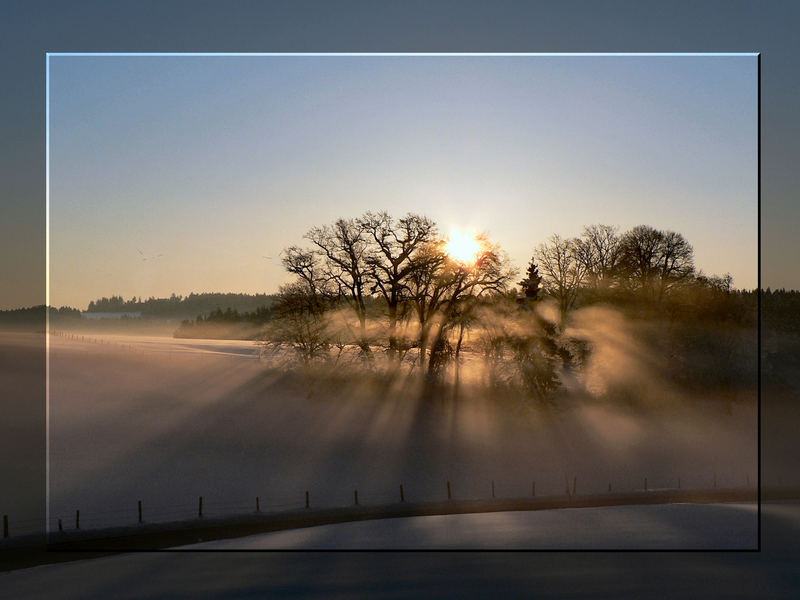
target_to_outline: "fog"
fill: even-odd
[[[611,310],[594,307],[575,312],[565,333],[590,342],[592,350],[581,369],[560,371],[559,408],[539,407],[509,387],[488,386],[478,336],[466,341],[456,387],[452,367],[434,388],[420,373],[412,350],[398,368],[376,351],[372,362],[344,346],[336,359],[301,368],[287,349],[266,348],[248,341],[188,340],[142,336],[63,334],[50,336],[50,527],[54,530],[59,517],[70,528],[79,508],[82,528],[134,524],[138,499],[143,502],[145,522],[195,517],[199,495],[204,497],[204,515],[220,515],[253,510],[256,495],[263,511],[301,508],[308,490],[312,507],[351,505],[357,488],[361,505],[396,502],[400,483],[408,501],[445,500],[449,480],[454,498],[490,498],[492,480],[498,497],[530,496],[534,480],[537,495],[564,494],[565,481],[576,484],[578,494],[642,489],[647,476],[649,489],[681,487],[685,489],[754,485],[757,477],[757,407],[755,386],[744,390],[737,402],[722,401],[713,390],[688,394],[665,377],[663,361],[642,343],[631,322]]]

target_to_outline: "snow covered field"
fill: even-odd
[[[800,592],[800,501],[762,504],[762,532],[764,539],[761,552],[622,552],[554,552],[356,552],[198,552],[170,551],[124,554],[0,573],[0,588],[4,597],[19,599],[44,597],[69,599],[120,598],[338,598],[343,597],[406,598],[410,597],[473,598],[499,597],[648,599],[653,598],[769,598],[773,600],[794,600]],[[706,521],[710,513],[752,515],[752,506],[705,506],[696,516]],[[696,520],[682,527],[685,536],[693,524]],[[654,519],[662,507],[651,507]],[[633,518],[647,520],[646,511]]]
[[[530,549],[739,549],[755,549],[757,545],[757,503],[725,503],[708,505],[688,504],[622,506],[427,516],[385,519],[320,526],[183,546],[184,549],[243,550],[259,549],[326,550],[366,549],[430,550],[434,549],[507,550]]]
[[[247,354],[248,343],[120,337],[119,344],[53,340],[50,423],[51,461],[51,526],[57,516],[72,517],[78,507],[87,526],[135,521],[137,499],[144,501],[145,519],[161,505],[184,505],[191,518],[203,493],[211,516],[216,502],[251,506],[256,494],[265,503],[282,495],[300,503],[307,488],[318,505],[349,505],[356,485],[364,505],[395,498],[401,481],[411,501],[444,499],[444,480],[452,480],[455,497],[488,497],[490,481],[496,480],[498,497],[528,494],[534,477],[539,495],[563,493],[565,475],[576,475],[579,493],[640,488],[646,475],[652,488],[674,486],[679,475],[685,487],[707,487],[716,471],[720,487],[741,484],[747,473],[756,473],[755,407],[740,406],[729,415],[711,406],[628,412],[610,407],[584,406],[549,419],[507,418],[489,402],[446,406],[421,419],[419,407],[377,393],[366,381],[320,388],[271,371]],[[12,598],[188,598],[202,595],[233,598],[366,596],[382,598],[417,597],[660,598],[669,597],[796,598],[799,591],[800,502],[762,505],[762,552],[643,553],[363,552],[159,552],[126,554],[0,573],[0,596]],[[398,540],[439,544],[447,534],[454,543],[558,541],[555,524],[585,544],[587,528],[596,539],[624,534],[668,541],[680,539],[697,547],[712,524],[717,544],[731,544],[752,529],[752,506],[609,507],[590,524],[557,515],[583,509],[548,511],[551,525],[527,522],[526,514],[446,517],[415,528],[375,522],[343,525],[350,540],[381,539],[371,526]],[[298,549],[349,538],[324,528],[274,534],[304,536],[290,539]],[[8,338],[7,350],[23,357],[24,342]],[[546,512],[527,515],[542,520]],[[766,412],[767,425],[775,414]]]
[[[138,500],[142,500],[145,523],[196,517],[199,496],[203,496],[205,516],[223,516],[253,511],[257,495],[263,511],[302,508],[307,490],[313,507],[351,506],[356,488],[363,506],[397,501],[399,484],[403,484],[408,502],[445,500],[445,481],[451,482],[455,499],[488,498],[494,480],[498,499],[530,496],[534,480],[537,495],[563,494],[566,478],[582,494],[641,489],[647,476],[650,489],[676,487],[679,477],[684,488],[710,488],[715,476],[720,487],[740,487],[755,479],[757,438],[755,405],[736,406],[732,415],[713,404],[662,406],[638,411],[586,404],[555,415],[520,415],[501,407],[501,399],[467,397],[426,406],[401,379],[386,382],[357,373],[334,380],[311,381],[257,360],[258,347],[251,342],[124,336],[79,339],[56,336],[51,338],[50,431],[50,528],[55,531],[59,517],[68,530],[80,509],[82,529],[135,524]]]

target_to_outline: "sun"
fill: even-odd
[[[466,265],[472,265],[477,259],[481,248],[479,242],[474,235],[458,229],[454,229],[451,234],[445,248],[448,255],[456,261]]]

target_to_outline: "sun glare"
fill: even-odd
[[[471,264],[475,262],[480,251],[480,245],[475,236],[469,233],[457,229],[452,231],[446,246],[446,251],[448,255],[458,262],[465,264]]]

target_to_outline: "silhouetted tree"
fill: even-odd
[[[586,273],[586,283],[595,291],[609,288],[612,284],[617,271],[621,253],[620,239],[617,233],[617,228],[609,225],[591,225],[585,226],[581,237],[575,240],[575,253],[577,258],[584,266]]]
[[[277,318],[271,324],[266,341],[291,348],[303,366],[308,367],[315,359],[326,357],[331,344],[331,334],[329,325],[325,317],[326,311],[329,307],[330,298],[318,294],[302,281],[297,281],[280,288],[274,311]]]
[[[371,353],[366,331],[367,312],[365,298],[368,294],[368,274],[366,260],[368,242],[363,224],[354,219],[338,219],[332,226],[314,227],[305,236],[314,244],[321,259],[322,270],[327,280],[333,283],[338,289],[338,296],[346,300],[355,313],[359,323],[359,334],[357,343],[365,355],[369,356]]]
[[[296,276],[312,297],[317,296],[326,296],[331,293],[330,286],[330,278],[323,275],[321,266],[316,253],[310,250],[302,249],[296,246],[291,246],[283,252],[282,262],[286,270]]]
[[[651,296],[660,302],[668,291],[678,284],[688,281],[694,275],[693,248],[681,234],[670,231],[661,231],[649,226],[640,225],[622,235],[620,263],[621,270],[631,287]]]
[[[433,324],[433,319],[444,300],[447,288],[446,283],[443,279],[443,271],[447,261],[443,241],[437,240],[425,244],[413,258],[413,266],[405,286],[419,326],[418,342],[420,366],[424,366],[430,331]]]
[[[388,334],[389,347],[388,352],[391,358],[395,357],[398,344],[396,332],[398,321],[405,316],[403,308],[408,297],[408,280],[414,270],[422,267],[424,261],[415,261],[415,255],[425,245],[432,241],[436,235],[436,226],[432,221],[419,215],[409,214],[395,221],[387,212],[374,213],[368,212],[357,221],[371,239],[365,258],[371,284],[371,292],[378,292],[386,302],[389,323]]]
[[[519,284],[525,297],[532,301],[538,300],[540,290],[540,286],[542,279],[538,272],[538,267],[532,258],[526,271],[526,278],[520,281]]]
[[[467,265],[461,263],[444,254],[444,260],[437,262],[431,279],[432,283],[427,299],[427,320],[424,324],[425,337],[420,339],[420,348],[421,364],[424,364],[424,353],[427,340],[431,339],[431,355],[429,363],[429,374],[433,375],[439,366],[440,356],[433,356],[440,351],[449,357],[448,334],[451,327],[457,323],[461,308],[473,298],[493,293],[501,294],[506,292],[510,283],[516,275],[516,271],[511,266],[505,253],[501,251],[498,245],[492,243],[484,236],[478,236],[480,251],[474,263]],[[426,300],[423,296],[420,300]]]
[[[547,291],[558,303],[562,321],[574,303],[587,272],[585,264],[579,260],[578,251],[578,242],[574,239],[563,239],[557,234],[551,236],[548,241],[540,245],[535,253],[535,257],[538,261],[541,268]]]

